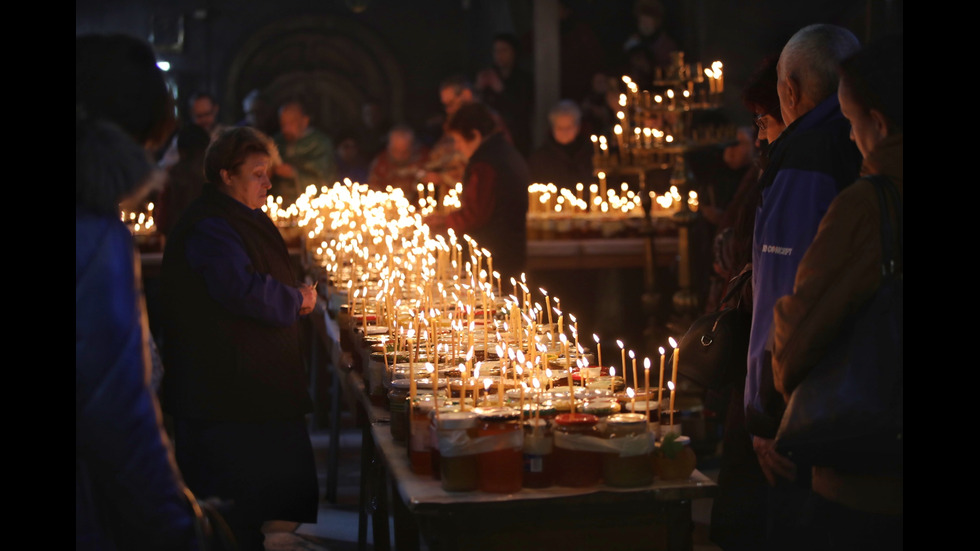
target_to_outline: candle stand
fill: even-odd
[[[673,330],[685,330],[701,310],[697,292],[692,286],[690,228],[699,219],[697,194],[690,190],[691,178],[687,169],[686,157],[694,151],[734,140],[736,127],[699,124],[695,117],[697,113],[720,109],[722,103],[723,81],[720,62],[714,62],[710,69],[703,69],[700,63],[693,65],[685,63],[683,52],[674,52],[672,65],[665,71],[657,70],[651,90],[640,91],[636,83],[624,75],[625,93],[620,95],[619,125],[615,127],[614,136],[593,139],[597,146],[593,160],[595,174],[638,175],[639,191],[643,199],[644,227],[641,233],[648,241],[644,275],[645,290],[643,302],[648,321],[647,337],[658,333],[654,326],[658,306],[662,303],[662,293],[655,274],[653,239],[656,233],[650,214],[654,199],[649,184],[648,173],[656,171],[670,171],[670,191],[655,200],[672,196],[681,205],[672,218],[678,230],[677,290],[673,293],[668,324]]]

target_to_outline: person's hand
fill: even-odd
[[[274,166],[273,171],[277,176],[290,179],[295,178],[296,172],[293,166],[285,163]]]
[[[315,288],[307,285],[303,285],[298,288],[303,298],[302,304],[299,313],[301,315],[306,315],[312,312],[316,303],[317,298]]]
[[[753,448],[756,453],[761,467],[770,485],[775,486],[777,476],[793,482],[796,477],[796,465],[788,458],[779,454],[775,448],[775,443],[774,439],[768,439],[756,436],[753,436]]]

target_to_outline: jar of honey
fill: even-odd
[[[412,405],[410,424],[409,444],[408,446],[411,472],[421,476],[432,476],[432,450],[430,420],[430,415],[435,402],[431,400],[420,400]]]
[[[598,484],[601,473],[601,454],[591,440],[599,440],[600,434],[597,426],[599,419],[593,414],[573,414],[559,414],[555,419],[555,430],[554,455],[557,485],[573,487],[586,487]]]
[[[521,412],[512,408],[479,408],[475,410],[478,416],[477,435],[481,440],[486,439],[483,443],[485,450],[478,455],[479,490],[492,493],[512,493],[521,490],[523,479],[523,432],[520,422]]]
[[[393,440],[397,443],[403,444],[407,441],[407,437],[409,425],[409,408],[408,404],[409,390],[409,382],[407,378],[402,380],[394,381],[388,396],[390,416],[390,428]]]
[[[602,454],[602,477],[607,485],[619,487],[633,487],[650,485],[653,481],[652,455],[654,448],[654,439],[648,428],[648,421],[645,414],[617,414],[606,418],[604,437],[619,451]]]
[[[473,452],[471,444],[473,439],[477,436],[477,414],[473,412],[441,412],[438,421],[437,434],[438,450],[440,455],[439,466],[442,488],[446,491],[462,492],[476,490],[478,486],[478,468],[477,455]]]

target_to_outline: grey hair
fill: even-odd
[[[778,64],[779,79],[783,80],[791,78],[798,83],[801,95],[818,103],[836,93],[839,79],[838,70],[841,62],[860,50],[860,43],[852,32],[842,27],[826,24],[815,24],[803,28],[792,36],[783,49]]]
[[[554,125],[555,119],[560,116],[565,115],[569,115],[573,117],[578,125],[581,123],[581,111],[579,107],[575,102],[566,99],[559,102],[549,111],[548,117],[551,124]]]

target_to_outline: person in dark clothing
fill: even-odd
[[[797,32],[784,47],[777,65],[777,88],[783,120],[788,124],[771,153],[769,164],[760,181],[762,197],[755,221],[752,257],[753,313],[750,337],[745,394],[746,423],[762,470],[771,485],[768,495],[768,537],[773,546],[803,548],[817,544],[820,534],[811,513],[814,494],[793,481],[797,474],[809,475],[775,450],[774,438],[786,403],[774,386],[771,362],[773,307],[777,300],[791,293],[799,263],[816,233],[821,219],[838,193],[855,180],[861,161],[860,152],[849,139],[850,125],[841,113],[837,92],[839,62],[860,50],[860,44],[850,31],[831,25],[811,25]]]
[[[205,161],[206,184],[200,197],[185,212],[170,235],[164,254],[162,273],[165,372],[162,389],[164,409],[173,415],[177,459],[190,487],[200,493],[217,493],[235,500],[238,514],[232,527],[242,549],[263,549],[262,523],[269,520],[312,522],[316,519],[318,495],[315,465],[303,415],[312,410],[300,346],[299,317],[312,311],[316,298],[313,288],[297,283],[284,241],[272,221],[260,210],[271,187],[268,171],[274,147],[266,136],[248,126],[225,131],[209,148]]]
[[[563,100],[550,110],[549,117],[551,131],[545,144],[530,156],[528,163],[533,182],[552,183],[561,188],[574,190],[577,183],[582,183],[587,187],[593,176],[592,153],[592,144],[581,132],[581,111],[573,101]]]
[[[842,64],[838,95],[842,114],[851,122],[851,136],[864,158],[861,178],[841,192],[831,204],[797,270],[792,294],[779,299],[774,307],[773,352],[772,370],[776,388],[789,401],[797,387],[815,372],[822,358],[832,350],[837,338],[850,327],[849,318],[872,300],[884,281],[882,270],[883,247],[881,227],[886,219],[900,225],[902,218],[881,210],[877,190],[871,178],[886,179],[902,199],[904,184],[903,155],[903,37],[893,36],[872,43]],[[903,540],[903,470],[901,458],[896,462],[876,461],[873,467],[846,470],[820,464],[812,465],[812,489],[819,498],[817,517],[833,549],[902,549]],[[887,365],[889,369],[902,370],[901,360]],[[865,369],[882,369],[870,361]],[[879,313],[876,323],[888,323]],[[891,205],[900,213],[901,205]]]
[[[513,34],[503,33],[494,37],[492,47],[493,65],[477,73],[475,81],[475,89],[484,103],[499,113],[509,131],[515,147],[525,156],[530,152],[531,142],[531,132],[530,123],[533,106],[533,78],[518,63],[519,42]]]
[[[733,385],[711,393],[710,402],[727,405],[719,406],[724,428],[717,493],[712,507],[710,535],[712,541],[727,550],[751,550],[764,548],[766,529],[766,510],[767,482],[752,446],[750,436],[745,426],[744,401],[745,365]],[[720,218],[714,245],[715,255],[714,270],[718,287],[709,297],[709,312],[725,305],[717,304],[727,294],[729,285],[751,262],[753,227],[757,208],[761,198],[758,182],[763,162],[760,158],[760,166],[753,166],[739,185],[734,197]],[[756,143],[768,147],[775,143],[783,128],[776,86],[777,81],[776,64],[779,56],[773,56],[763,61],[761,68],[750,78],[743,93],[743,103],[755,115],[758,132]],[[751,320],[751,285],[746,283],[733,303],[739,303],[738,314]]]
[[[337,140],[336,153],[337,180],[342,181],[346,178],[353,182],[362,183],[367,182],[369,171],[369,161],[362,150],[357,134],[353,132],[347,132],[339,135]]]
[[[518,151],[506,141],[501,133],[495,130],[496,126],[492,112],[482,103],[474,102],[461,107],[448,122],[447,129],[454,140],[455,146],[467,162],[464,174],[460,209],[447,215],[430,215],[425,221],[436,233],[451,227],[458,235],[467,234],[492,253],[495,267],[504,279],[522,273],[526,259],[526,217],[528,209],[528,187],[531,182],[527,165]]]
[[[120,202],[141,195],[153,170],[148,154],[166,140],[174,125],[171,100],[150,46],[140,40],[122,35],[93,35],[76,37],[76,508],[76,550],[150,549],[195,549],[195,514],[180,474],[175,465],[154,394],[149,387],[149,335],[138,270],[139,261],[130,232],[120,220]]]
[[[168,169],[169,177],[159,198],[155,212],[155,220],[158,232],[167,235],[176,223],[184,209],[200,195],[204,180],[204,155],[212,137],[201,127],[197,125],[186,125],[177,132],[177,145],[179,156],[179,161]]]

